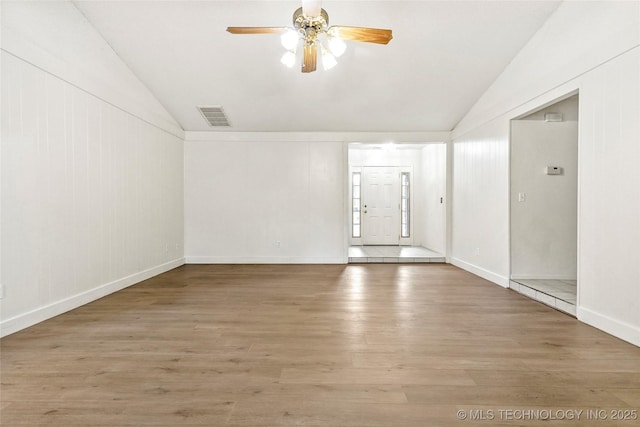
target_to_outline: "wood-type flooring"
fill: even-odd
[[[79,426],[399,426],[637,426],[640,407],[640,349],[541,304],[448,264],[368,264],[360,265],[186,265],[9,336],[1,340],[0,426]]]

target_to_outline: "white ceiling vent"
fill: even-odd
[[[226,127],[231,126],[221,106],[198,106],[198,108],[201,113],[210,126],[215,127]]]

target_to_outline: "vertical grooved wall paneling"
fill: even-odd
[[[640,253],[637,248],[640,237],[640,144],[640,2],[564,2],[520,52],[452,132],[454,148],[453,200],[453,245],[452,262],[504,286],[510,272],[507,234],[509,230],[508,201],[509,121],[552,104],[579,91],[578,266],[578,294],[577,315],[579,319],[640,346]]]
[[[2,283],[6,291],[2,306],[3,333],[8,333],[147,277],[160,270],[182,263],[183,253],[183,149],[182,140],[10,54],[2,52],[3,73],[2,122]]]

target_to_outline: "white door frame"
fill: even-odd
[[[361,186],[360,211],[361,215],[360,224],[360,237],[353,237],[353,187],[353,177],[354,173],[360,173],[362,183],[363,176],[365,168],[370,167],[392,167],[396,169],[398,174],[397,180],[400,186],[400,173],[408,172],[410,177],[409,194],[409,237],[401,237],[400,234],[401,229],[400,224],[400,215],[398,215],[398,245],[412,245],[413,241],[414,229],[414,188],[415,187],[413,170],[413,166],[349,166],[348,185],[348,207],[349,211],[348,218],[349,244],[355,246],[361,246],[365,244],[363,237],[363,233],[364,222],[362,218],[363,212],[362,193],[363,191]],[[399,196],[398,201],[398,209],[399,209],[401,201]]]
[[[512,184],[511,180],[512,158],[512,151],[511,146],[514,142],[511,130],[511,122],[564,100],[573,96],[578,95],[579,99],[578,132],[578,149],[577,154],[578,158],[577,177],[577,207],[576,211],[577,221],[577,237],[576,241],[577,249],[577,255],[576,260],[577,272],[576,277],[577,281],[576,310],[579,309],[581,301],[581,265],[580,249],[581,243],[580,222],[581,214],[580,210],[581,206],[580,200],[582,167],[580,154],[581,150],[582,142],[580,134],[581,122],[583,121],[582,112],[582,106],[580,94],[580,88],[571,83],[560,87],[548,93],[543,97],[528,102],[520,106],[512,115],[509,119],[509,136],[508,140],[509,148],[508,173],[509,173],[508,188],[508,246],[509,274],[506,285],[508,288],[513,279],[512,240],[512,211],[511,204]]]

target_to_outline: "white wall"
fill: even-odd
[[[85,90],[105,102],[113,105],[144,121],[166,130],[180,138],[184,138],[184,133],[179,125],[163,107],[145,86],[120,59],[102,37],[69,0],[2,0],[2,49],[30,63],[72,85]]]
[[[562,121],[568,121],[577,122],[579,118],[579,95],[574,95],[546,107],[528,114],[519,120],[545,120],[545,113],[551,113],[562,114]]]
[[[183,149],[180,129],[167,115],[72,5],[66,2],[2,2],[2,160],[1,164],[2,202],[2,284],[6,293],[1,301],[1,334],[6,335],[73,308],[183,263]],[[108,88],[120,88],[111,94],[104,92]]]
[[[421,232],[419,239],[422,246],[442,254],[446,254],[446,166],[447,162],[446,155],[447,148],[445,144],[429,144],[423,147],[421,155],[421,178],[423,185],[420,194],[416,195],[415,199],[421,203],[422,218],[415,218],[421,222],[420,228]]]
[[[409,144],[398,147],[397,144],[374,144],[366,146],[352,145],[349,149],[349,162],[350,166],[409,166],[413,167],[418,171],[421,166],[421,155],[422,145],[414,144]]]
[[[338,142],[313,142],[284,138],[280,141],[265,141],[258,135],[256,140],[238,141],[211,140],[199,141],[187,140],[185,146],[185,250],[187,263],[344,263],[347,259],[346,223],[345,218],[347,153],[345,144]],[[211,135],[213,139],[225,136]]]
[[[577,205],[578,183],[578,121],[548,122],[540,120],[514,120],[511,124],[511,275],[511,279],[562,279],[575,280],[577,276]],[[545,170],[546,166],[557,166],[563,169],[562,175],[547,175]],[[519,200],[518,195],[524,195],[524,200]]]
[[[579,262],[578,317],[593,325],[613,333],[640,346],[640,119],[640,47],[586,74],[581,83],[580,143]]]
[[[598,2],[564,2],[523,49],[454,130],[453,229],[452,261],[456,264],[506,286],[509,274],[508,219],[508,160],[509,121],[529,111],[548,104],[576,90],[580,91],[578,306],[577,318],[640,346],[640,257],[638,249],[640,238],[640,163],[638,119],[640,112],[640,2]]]
[[[430,142],[449,140],[449,132],[368,133],[362,132],[312,132],[308,133],[186,132],[185,153],[185,252],[188,263],[346,263],[348,259],[349,230],[348,169],[348,145],[353,142],[380,143],[391,141],[402,143],[419,141]]]
[[[483,123],[471,133],[459,136],[453,140],[453,184],[451,255],[451,263],[461,267],[503,286],[508,286],[509,264],[509,194],[508,172],[509,160],[508,152],[509,121],[505,119]]]
[[[511,62],[454,129],[453,136],[460,136],[510,111],[518,111],[519,115],[538,107],[536,99],[544,99],[550,104],[557,100],[553,97],[544,96],[617,56],[637,47],[640,37],[638,1],[610,0],[582,1],[564,1],[547,21]],[[522,105],[531,102],[530,106]]]

